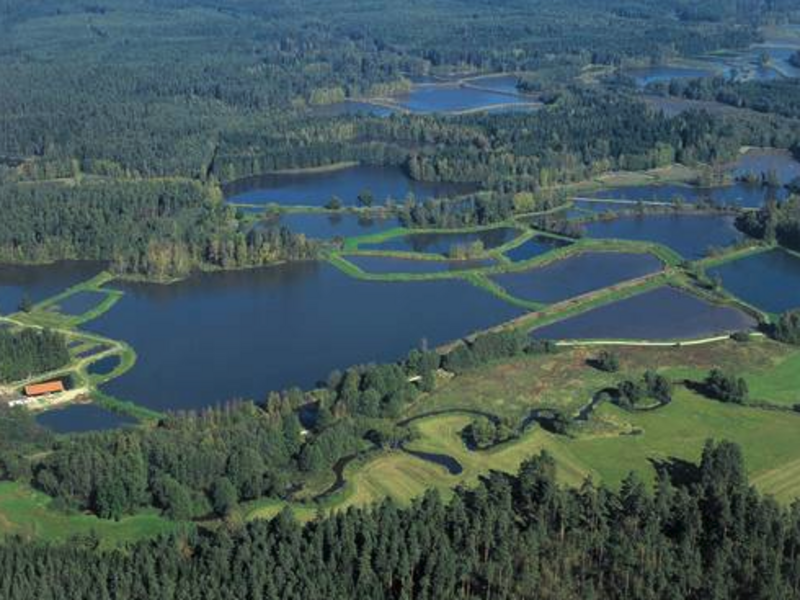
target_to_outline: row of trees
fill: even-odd
[[[555,461],[545,453],[523,462],[516,477],[492,471],[471,490],[459,489],[448,504],[431,491],[404,509],[389,501],[374,507],[340,512],[301,527],[286,511],[271,521],[258,521],[239,528],[177,534],[134,544],[120,550],[103,551],[90,539],[57,546],[12,539],[0,546],[0,595],[7,600],[24,600],[57,596],[65,600],[89,598],[148,598],[154,600],[248,598],[298,600],[367,598],[393,600],[598,598],[603,600],[683,598],[740,600],[800,598],[800,513],[761,496],[748,483],[741,451],[734,444],[707,442],[699,464],[662,472],[653,491],[631,474],[616,492],[588,481],[578,488],[564,489],[557,484]],[[224,505],[224,489],[218,495]]]
[[[17,331],[7,328],[0,327],[0,383],[10,382],[20,380],[35,374],[56,370],[69,363],[70,357],[66,340],[63,335],[47,330],[24,329]]]

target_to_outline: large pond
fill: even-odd
[[[413,233],[388,239],[383,242],[372,244],[365,243],[359,246],[363,249],[427,253],[446,255],[456,246],[464,246],[478,242],[482,243],[485,249],[493,249],[511,241],[519,234],[519,230],[509,227],[501,227],[493,229],[467,233]]]
[[[536,330],[531,334],[538,339],[596,339],[665,340],[694,338],[731,333],[756,328],[757,322],[752,317],[736,309],[714,305],[683,291],[669,287],[662,287],[639,295],[593,309],[581,314]]]
[[[520,310],[463,281],[441,281],[402,283],[365,282],[350,278],[326,263],[294,263],[259,270],[206,274],[169,286],[127,283],[118,285],[127,293],[112,310],[85,328],[129,342],[138,353],[138,362],[131,371],[103,387],[106,392],[160,410],[208,406],[233,398],[264,399],[268,391],[293,386],[310,387],[334,370],[360,363],[396,360],[425,341],[432,347],[517,316]]]
[[[0,314],[6,314],[16,312],[22,299],[26,294],[36,303],[63,291],[67,288],[90,278],[102,271],[105,266],[103,263],[70,261],[43,265],[32,266],[0,265]]]
[[[744,236],[735,228],[733,215],[720,215],[656,214],[641,216],[629,216],[589,223],[585,226],[587,237],[606,239],[622,239],[654,242],[664,244],[688,259],[698,259],[706,256],[710,248],[721,248],[735,243]]]
[[[76,433],[114,429],[122,426],[135,424],[135,420],[112,412],[95,405],[89,404],[85,405],[73,405],[60,409],[49,411],[41,414],[36,417],[37,422],[41,425],[59,433]]]
[[[718,275],[727,289],[747,302],[763,310],[776,313],[800,307],[800,258],[783,250],[774,250],[727,263],[708,272],[713,275]]]
[[[330,239],[338,237],[353,237],[377,233],[402,226],[396,217],[372,216],[360,213],[322,213],[294,212],[268,218],[268,222],[282,224],[294,232],[304,234],[308,237],[320,239]]]
[[[370,192],[376,203],[382,203],[389,199],[401,201],[411,195],[418,199],[423,199],[464,194],[476,189],[475,185],[463,184],[418,182],[411,179],[398,167],[359,165],[327,171],[271,173],[234,182],[224,187],[228,202],[248,204],[275,204],[287,206],[324,206],[335,196],[346,205],[357,206],[359,194]]]
[[[545,303],[557,302],[661,270],[663,265],[659,259],[649,254],[587,252],[526,271],[493,276],[492,279],[515,297]]]

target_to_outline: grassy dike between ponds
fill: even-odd
[[[123,296],[124,292],[104,287],[117,277],[105,271],[35,305],[29,313],[19,313],[1,319],[15,326],[42,329],[49,329],[65,336],[70,343],[78,343],[70,351],[72,361],[60,369],[51,373],[39,374],[24,381],[12,382],[11,386],[20,386],[30,382],[50,378],[72,376],[75,388],[86,390],[85,396],[102,408],[142,421],[161,419],[162,414],[132,402],[116,398],[101,391],[100,386],[123,375],[135,366],[137,355],[135,350],[126,342],[79,330],[79,326],[95,319],[110,311]],[[56,311],[59,304],[73,296],[85,292],[95,293],[104,298],[96,305],[81,315],[67,315]],[[110,373],[103,375],[91,374],[89,370],[92,364],[113,356],[118,357],[118,363]],[[76,350],[89,351],[96,348],[101,350],[84,357],[78,356]]]
[[[368,273],[347,259],[348,256],[378,256],[401,259],[448,262],[445,257],[430,254],[373,250],[343,252],[333,251],[326,257],[329,262],[348,276],[366,281],[387,282],[400,282],[446,280],[459,280],[466,281],[511,304],[532,311],[542,311],[547,305],[514,296],[488,277],[494,275],[523,272],[542,267],[583,253],[600,252],[634,253],[651,254],[663,262],[668,269],[676,267],[684,261],[681,256],[663,245],[647,242],[609,239],[605,240],[581,239],[529,259],[515,263],[507,260],[495,265],[460,271],[440,271],[428,273]],[[502,248],[513,248],[538,235],[551,235],[529,230]],[[498,248],[475,257],[479,260],[497,258]],[[369,237],[390,239],[401,234],[385,232]],[[560,303],[551,307],[559,311],[566,308],[565,303]]]

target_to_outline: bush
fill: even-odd
[[[603,350],[598,356],[594,363],[599,370],[611,373],[618,372],[620,367],[618,357],[615,353],[605,350]]]
[[[722,402],[729,403],[742,404],[747,401],[749,394],[748,385],[744,379],[724,372],[718,369],[714,369],[709,374],[704,383],[705,393],[709,396]]]

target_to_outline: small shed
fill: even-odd
[[[64,392],[65,388],[62,380],[58,380],[28,385],[24,387],[24,392],[27,397],[37,397],[50,394]]]

